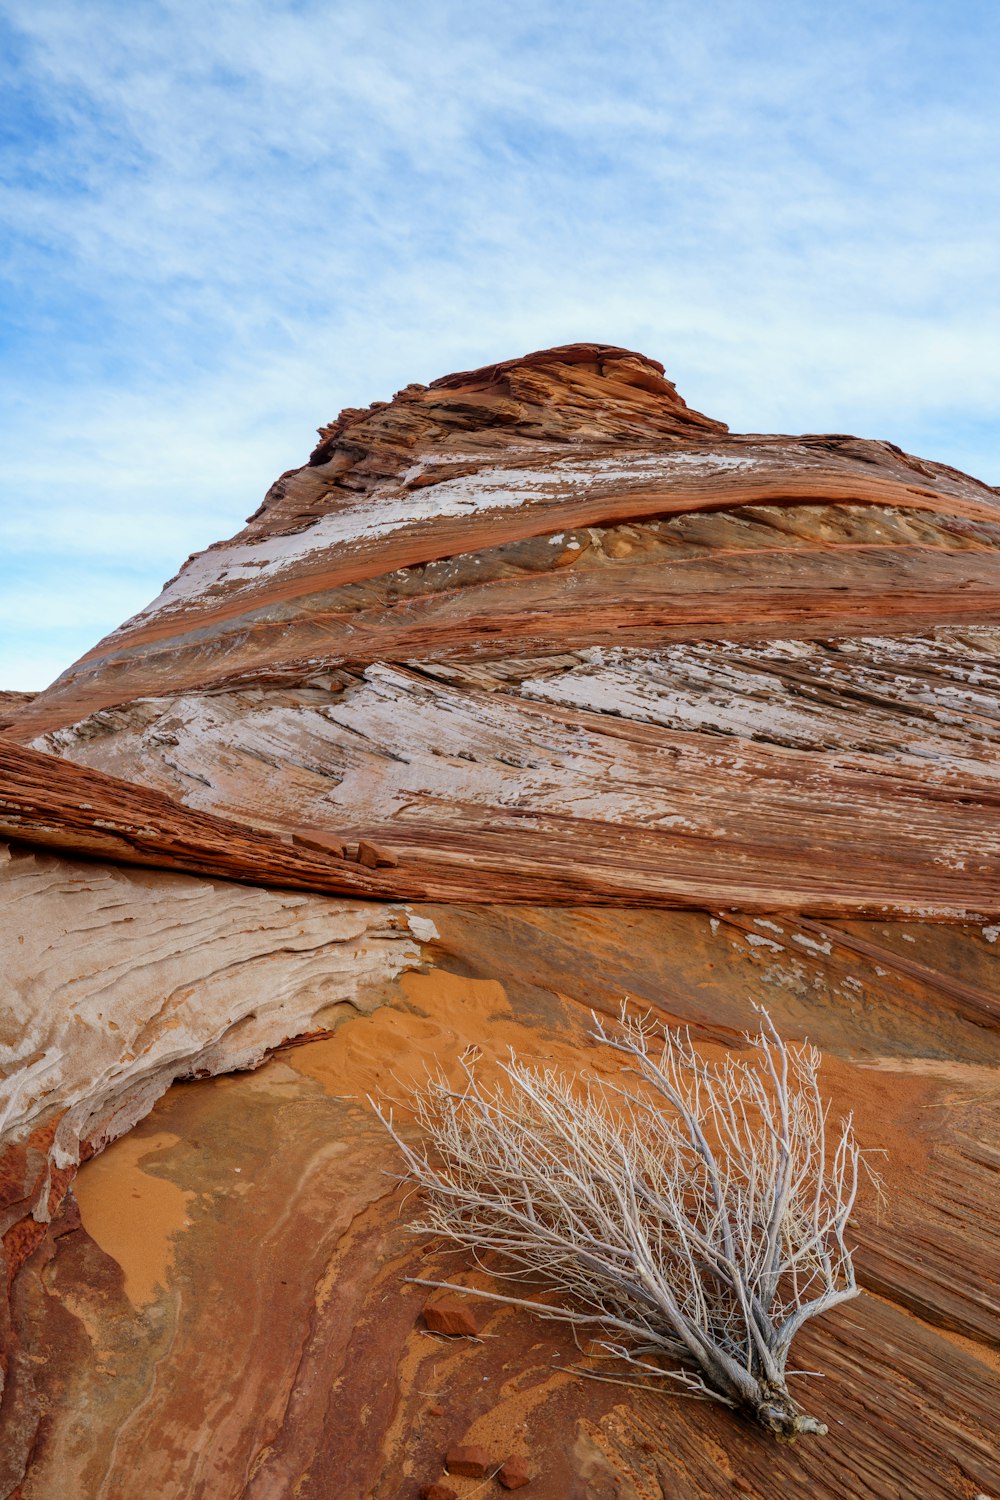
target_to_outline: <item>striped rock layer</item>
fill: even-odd
[[[6,1088],[9,1147],[0,1176],[12,1289],[0,1496],[121,1500],[142,1490],[172,1500],[397,1499],[439,1479],[448,1447],[484,1444],[495,1460],[526,1452],[537,1500],[702,1500],[703,1496],[970,1497],[996,1492],[998,1298],[995,1214],[1000,901],[1000,494],[975,479],[876,442],[839,435],[741,436],[685,406],[656,360],[605,345],[579,343],[446,378],[336,419],[304,467],[281,476],[240,534],[191,558],[158,597],[36,697],[0,699],[0,886],[11,997],[2,1032],[17,1039]],[[862,1298],[809,1329],[799,1396],[831,1426],[828,1440],[779,1451],[723,1411],[572,1378],[565,1333],[520,1313],[483,1314],[483,1340],[443,1346],[426,1334],[408,1274],[489,1278],[408,1237],[390,1149],[357,1101],[477,1051],[490,1063],[510,1048],[568,1070],[590,1066],[589,1012],[614,1013],[623,994],[711,1046],[739,1046],[755,1003],[823,1049],[834,1114],[854,1110],[863,1145],[884,1149],[885,1204],[863,1193],[855,1233]],[[252,1074],[168,1088],[170,1081],[252,1066],[285,1038],[306,1033]],[[79,1169],[75,1165],[152,1110],[131,1133]],[[137,1203],[149,1217],[139,1245],[128,1229]]]
[[[686,408],[656,363],[623,350],[577,344],[414,388],[327,427],[308,465],[281,477],[241,534],[190,559],[157,599],[18,712],[9,733],[36,748],[165,792],[191,807],[270,830],[379,840],[398,853],[397,893],[433,900],[599,902],[945,918],[985,917],[1000,907],[1000,682],[996,654],[1000,599],[1000,496],[986,485],[883,444],[836,436],[785,438],[738,435]]]

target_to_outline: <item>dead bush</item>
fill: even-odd
[[[511,1056],[494,1084],[482,1084],[466,1062],[462,1087],[434,1078],[407,1101],[416,1116],[418,1141],[403,1137],[384,1105],[375,1105],[406,1161],[405,1180],[419,1188],[425,1210],[415,1229],[444,1237],[476,1255],[497,1251],[509,1277],[542,1281],[555,1296],[551,1304],[510,1294],[426,1282],[526,1308],[584,1330],[615,1363],[615,1376],[720,1402],[745,1412],[781,1440],[828,1430],[795,1404],[785,1383],[791,1341],[806,1321],[858,1294],[846,1233],[863,1163],[849,1117],[831,1131],[818,1085],[819,1053],[812,1045],[786,1045],[765,1011],[749,1052],[710,1062],[695,1051],[688,1034],[628,1016],[624,1008],[618,1025],[597,1024],[595,1037],[626,1060],[615,1081],[531,1066]]]

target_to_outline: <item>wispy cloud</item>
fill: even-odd
[[[142,603],[188,552],[234,530],[280,470],[305,459],[314,427],[344,406],[386,396],[403,384],[549,343],[596,336],[658,355],[690,402],[744,430],[851,430],[884,437],[999,481],[992,400],[1000,378],[1000,305],[996,296],[999,13],[971,0],[955,11],[921,0],[904,7],[864,0],[823,8],[793,0],[692,6],[668,0],[612,6],[585,0],[483,8],[452,0],[361,0],[357,3],[238,0],[68,4],[1,3],[9,125],[4,189],[7,350],[0,372],[0,438],[8,459],[0,554],[70,621],[45,659],[32,621],[0,656],[2,686],[38,685]]]

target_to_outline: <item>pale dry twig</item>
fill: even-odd
[[[391,1113],[375,1106],[406,1160],[406,1180],[420,1188],[426,1212],[414,1229],[439,1235],[476,1253],[499,1252],[513,1277],[541,1278],[556,1295],[554,1304],[445,1283],[429,1283],[537,1311],[599,1334],[599,1347],[633,1379],[741,1408],[780,1439],[827,1431],[823,1423],[801,1411],[785,1386],[790,1343],[806,1321],[858,1294],[846,1233],[863,1163],[849,1117],[832,1132],[818,1085],[819,1053],[812,1045],[786,1045],[765,1011],[750,1054],[709,1062],[693,1048],[689,1035],[628,1016],[624,1006],[617,1027],[598,1022],[595,1037],[631,1063],[614,1083],[526,1065],[512,1056],[493,1085],[482,1084],[466,1061],[461,1089],[435,1078],[411,1097],[421,1142],[413,1146],[395,1127]]]

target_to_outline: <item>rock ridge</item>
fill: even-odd
[[[302,840],[190,809],[177,799],[63,759],[55,760],[30,749],[0,742],[0,838],[74,855],[100,858],[156,869],[177,870],[259,886],[303,890],[354,897],[383,898],[392,894],[381,873],[334,856],[332,850],[320,855],[320,843],[305,832]]]
[[[597,343],[562,346],[407,388],[391,401],[340,414],[305,466],[283,477],[247,530],[191,560],[157,599],[18,712],[5,736],[275,836],[308,833],[381,845],[401,858],[379,889],[405,899],[654,905],[985,921],[1000,910],[1000,862],[995,805],[1000,693],[994,625],[1000,616],[1000,506],[991,488],[884,444],[844,436],[740,436],[685,406],[655,359]]]

